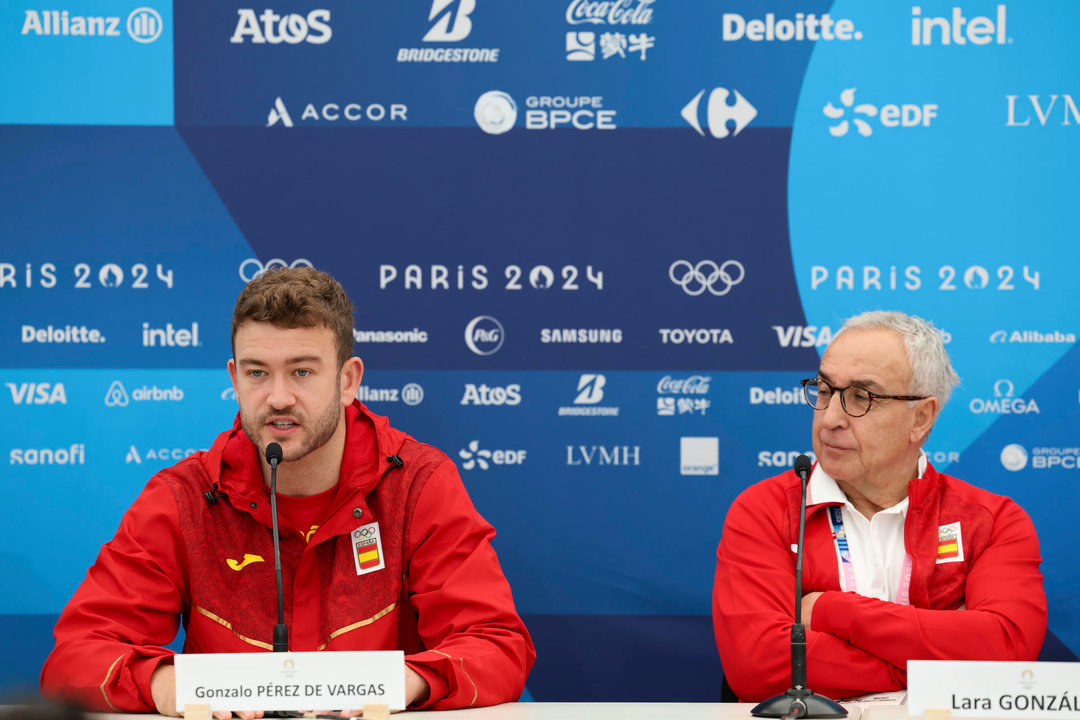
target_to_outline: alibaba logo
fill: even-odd
[[[261,556],[253,554],[245,554],[243,560],[239,562],[231,558],[227,558],[227,563],[230,568],[235,571],[239,571],[250,564],[258,562],[264,562],[264,560]]]

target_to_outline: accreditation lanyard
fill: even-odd
[[[833,534],[843,571],[843,587],[845,591],[857,592],[856,587],[854,568],[842,516],[842,506],[834,505],[828,507]],[[898,588],[896,602],[900,604],[910,604],[910,587],[912,571],[912,563],[911,556],[906,552]]]

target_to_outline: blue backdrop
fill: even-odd
[[[256,6],[218,0],[70,0],[60,9],[10,0],[0,3],[0,399],[5,414],[0,475],[9,530],[0,555],[0,691],[30,690],[51,644],[51,625],[150,474],[209,444],[237,411],[226,373],[231,305],[246,280],[273,265],[313,265],[340,278],[356,304],[356,350],[368,368],[359,398],[405,430],[455,456],[476,506],[500,531],[495,544],[540,654],[527,691],[540,700],[714,700],[721,675],[709,618],[714,559],[726,508],[740,491],[810,449],[810,413],[797,391],[844,318],[863,309],[896,308],[927,316],[942,328],[962,381],[926,448],[937,467],[1020,501],[1034,519],[1042,544],[1051,622],[1044,657],[1073,660],[1080,647],[1080,575],[1075,566],[1080,359],[1075,207],[1080,191],[1080,57],[1074,49],[1080,6],[1068,0],[924,0],[918,3],[619,0],[315,0]]]

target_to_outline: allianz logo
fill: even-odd
[[[418,405],[423,401],[424,393],[423,387],[416,383],[409,383],[401,388],[379,388],[362,385],[358,388],[356,398],[365,404],[375,402],[403,402],[408,405],[413,406]]]
[[[751,405],[803,405],[805,401],[800,387],[795,387],[786,390],[779,387],[768,389],[760,387],[751,387],[749,391],[749,401]]]
[[[813,13],[797,13],[793,19],[777,19],[775,13],[767,13],[764,19],[747,19],[739,13],[724,13],[722,19],[722,39],[727,42],[745,40],[753,42],[826,41],[840,41],[861,40],[864,34],[855,28],[853,21],[849,19],[838,19],[834,21],[828,12],[819,16]]]
[[[1015,387],[1012,381],[1007,379],[1000,379],[993,385],[993,397],[987,398],[975,398],[970,401],[969,408],[972,413],[979,414],[1039,414],[1040,410],[1035,400],[1018,397],[1014,397]]]
[[[329,9],[313,9],[305,16],[297,13],[280,15],[271,9],[265,9],[258,16],[253,8],[241,8],[237,10],[238,20],[233,34],[230,38],[230,43],[241,44],[247,40],[254,44],[279,44],[283,43],[294,45],[304,42],[319,45],[329,42],[332,37],[332,29],[329,24],[331,14]]]
[[[144,385],[135,389],[129,394],[121,381],[115,380],[107,390],[104,401],[107,407],[126,407],[132,402],[181,402],[184,398],[184,393],[182,389],[175,385],[169,388],[160,388],[155,385],[150,386]]]
[[[66,10],[26,10],[21,34],[27,36],[121,37],[121,17],[100,15],[75,15]],[[148,44],[158,39],[162,33],[163,23],[160,14],[152,8],[143,6],[135,9],[127,17],[125,27],[131,39],[141,44]]]
[[[1006,28],[1006,5],[998,4],[995,17],[985,16],[964,17],[962,7],[953,7],[950,16],[923,16],[922,6],[913,6],[911,10],[911,46],[952,45],[962,45],[971,44],[980,46],[993,44],[1002,45],[1011,43],[1012,39],[1007,37]]]
[[[8,382],[4,383],[11,393],[13,403],[17,405],[38,405],[67,404],[66,391],[63,383],[20,383]]]

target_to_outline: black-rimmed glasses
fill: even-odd
[[[819,378],[810,378],[801,381],[804,398],[808,404],[816,410],[826,410],[834,394],[839,394],[842,408],[849,415],[853,417],[860,417],[866,415],[875,399],[894,399],[911,401],[925,399],[929,396],[897,395],[891,395],[876,393],[857,386],[849,386],[842,388],[835,388],[826,381]]]

